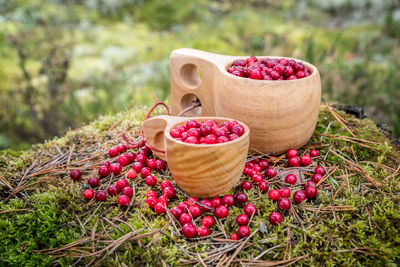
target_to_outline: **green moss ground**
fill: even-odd
[[[186,240],[179,236],[167,216],[157,216],[145,205],[144,200],[147,190],[141,177],[135,180],[135,201],[127,213],[112,201],[99,205],[93,202],[86,204],[81,195],[83,183],[74,183],[68,178],[68,168],[55,170],[53,166],[50,172],[34,176],[24,176],[25,171],[36,161],[34,168],[51,159],[60,158],[66,153],[65,161],[72,146],[69,168],[80,168],[84,171],[83,181],[96,172],[96,167],[106,158],[105,153],[111,146],[122,142],[121,133],[126,132],[132,137],[137,133],[147,108],[122,112],[114,116],[102,117],[87,126],[69,132],[64,136],[34,147],[26,151],[16,152],[8,150],[0,152],[0,265],[9,266],[23,265],[32,266],[67,265],[74,264],[81,265],[96,263],[103,265],[115,265],[124,263],[130,266],[167,264],[172,265],[199,264],[199,257],[205,259],[217,251],[209,244],[214,241],[221,252],[224,246],[237,246],[225,254],[229,258],[240,243],[229,243],[214,238],[224,238],[223,234],[218,227],[212,228],[218,235],[206,240]],[[321,161],[326,155],[325,166],[338,166],[337,170],[327,179],[316,200],[296,205],[291,213],[285,214],[284,222],[278,226],[268,224],[268,214],[277,208],[265,195],[261,195],[253,188],[248,194],[250,202],[255,203],[260,213],[253,218],[251,225],[252,232],[259,229],[246,243],[234,258],[233,264],[239,265],[241,260],[253,260],[268,249],[277,246],[258,258],[262,264],[301,257],[296,263],[302,265],[362,265],[395,266],[400,264],[400,223],[399,200],[400,184],[398,170],[400,156],[380,132],[373,122],[367,119],[359,120],[341,112],[337,113],[349,122],[349,126],[358,138],[369,141],[366,147],[337,138],[321,135],[351,136],[326,108],[321,108],[319,120],[313,137],[305,148],[319,147]],[[111,252],[105,252],[96,257],[82,256],[84,251],[98,251],[110,244],[109,240],[115,240],[131,232],[131,227],[141,231],[138,235],[154,231],[158,233],[138,240],[129,239]],[[242,213],[242,208],[232,208],[228,219],[222,222],[227,233],[235,232],[235,215]],[[75,245],[82,250],[45,250],[58,248],[87,236],[91,240]],[[343,158],[353,161],[365,171],[364,176],[350,168]],[[383,184],[377,188],[367,180],[366,175]],[[7,199],[14,188],[24,188],[13,197]],[[331,206],[347,206],[347,211],[335,211]],[[103,153],[99,157],[80,163],[76,163],[99,153]],[[179,194],[176,203],[185,199],[185,195]],[[349,187],[344,175],[347,170]],[[90,237],[96,233],[93,243]],[[170,174],[166,170],[164,178]],[[238,187],[231,193],[240,191]],[[161,174],[156,176],[161,181]],[[273,188],[277,183],[271,182]]]

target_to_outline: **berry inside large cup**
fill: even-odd
[[[193,118],[185,117],[163,116],[158,116],[145,121],[143,125],[144,133],[148,144],[153,148],[153,152],[158,156],[167,161],[171,174],[180,188],[190,196],[203,197],[211,197],[219,195],[231,189],[234,185],[238,183],[245,164],[249,146],[249,135],[250,131],[247,125],[239,121],[232,122],[234,120],[228,118],[214,117],[199,117]],[[231,121],[231,130],[234,125],[241,125],[234,128],[243,128],[243,133],[239,137],[233,136],[233,140],[227,140],[224,142],[219,142],[217,137],[217,143],[206,144],[204,140],[200,143],[200,138],[208,136],[199,136],[196,142],[190,143],[176,138],[182,138],[171,136],[171,132],[181,126],[185,126],[186,132],[191,129],[199,129],[202,122],[209,121],[213,119],[220,128]],[[188,121],[195,123],[191,120],[195,120],[200,126],[186,129]],[[225,134],[229,136],[233,134],[229,131]]]

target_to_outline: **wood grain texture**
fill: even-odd
[[[228,191],[239,182],[246,161],[249,145],[249,127],[243,123],[239,122],[245,129],[245,133],[239,138],[233,141],[221,144],[207,145],[189,144],[182,142],[176,140],[169,135],[170,131],[177,126],[184,124],[190,119],[195,119],[201,121],[211,119],[215,119],[219,124],[232,119],[217,117],[178,117],[162,115],[146,120],[143,125],[144,134],[149,145],[160,150],[165,150],[165,155],[163,155],[167,162],[172,176],[179,187],[189,195],[197,197],[205,198],[217,196]],[[160,141],[162,135],[163,142]]]
[[[188,115],[197,116],[220,116],[232,118],[242,121],[251,128],[250,147],[264,153],[271,153],[280,154],[291,148],[298,148],[304,145],[311,136],[315,128],[318,118],[321,95],[321,85],[320,76],[317,68],[307,62],[303,62],[305,66],[311,70],[311,76],[296,80],[271,81],[255,80],[234,76],[226,71],[227,67],[236,59],[245,57],[228,56],[215,54],[188,48],[182,48],[172,52],[170,58],[171,80],[171,94],[172,114],[177,114],[183,109],[191,104],[189,100],[197,96],[200,100],[202,105],[201,112],[199,108]],[[201,78],[198,77],[196,68],[201,72]]]

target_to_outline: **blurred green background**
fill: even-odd
[[[294,57],[311,62],[320,68],[324,98],[342,103],[362,106],[370,117],[381,123],[389,124],[397,137],[400,132],[400,1],[380,0],[309,0],[286,0],[282,1],[262,0],[239,1],[235,0],[161,0],[0,0],[0,149],[8,148],[21,149],[30,145],[63,134],[67,129],[77,127],[95,118],[100,114],[112,114],[123,109],[154,102],[153,94],[164,101],[169,95],[169,55],[172,50],[183,47],[190,47],[230,55],[277,55]]]

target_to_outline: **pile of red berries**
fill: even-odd
[[[310,70],[306,67],[301,62],[290,59],[282,58],[278,59],[266,58],[259,60],[253,56],[246,59],[239,59],[235,60],[232,64],[227,70],[230,73],[236,76],[241,77],[259,80],[292,80],[299,79],[307,77],[311,75]]]
[[[108,154],[112,161],[104,161],[98,170],[98,177],[90,177],[87,181],[86,191],[84,190],[83,195],[85,199],[90,200],[94,198],[98,201],[102,202],[107,200],[108,196],[114,197],[118,196],[117,201],[120,206],[128,206],[134,193],[133,188],[129,186],[129,181],[124,178],[119,180],[114,184],[110,184],[107,188],[99,189],[95,192],[94,189],[101,187],[101,180],[111,175],[118,176],[123,172],[130,181],[136,178],[138,174],[145,179],[146,183],[150,186],[156,185],[157,179],[151,175],[152,170],[159,171],[166,169],[166,163],[159,159],[151,158],[152,154],[151,150],[148,147],[144,146],[138,150],[137,154],[132,151],[127,152],[127,145],[121,144],[108,150]],[[78,170],[72,170],[70,174],[71,179],[77,181],[81,179],[82,173]],[[130,170],[129,167],[133,167]]]
[[[188,120],[185,125],[181,125],[175,128],[170,131],[170,135],[176,140],[192,144],[212,144],[223,143],[235,140],[236,139],[243,135],[245,131],[244,127],[237,122],[233,120],[224,122],[220,125],[214,120],[201,121],[193,120]]]

